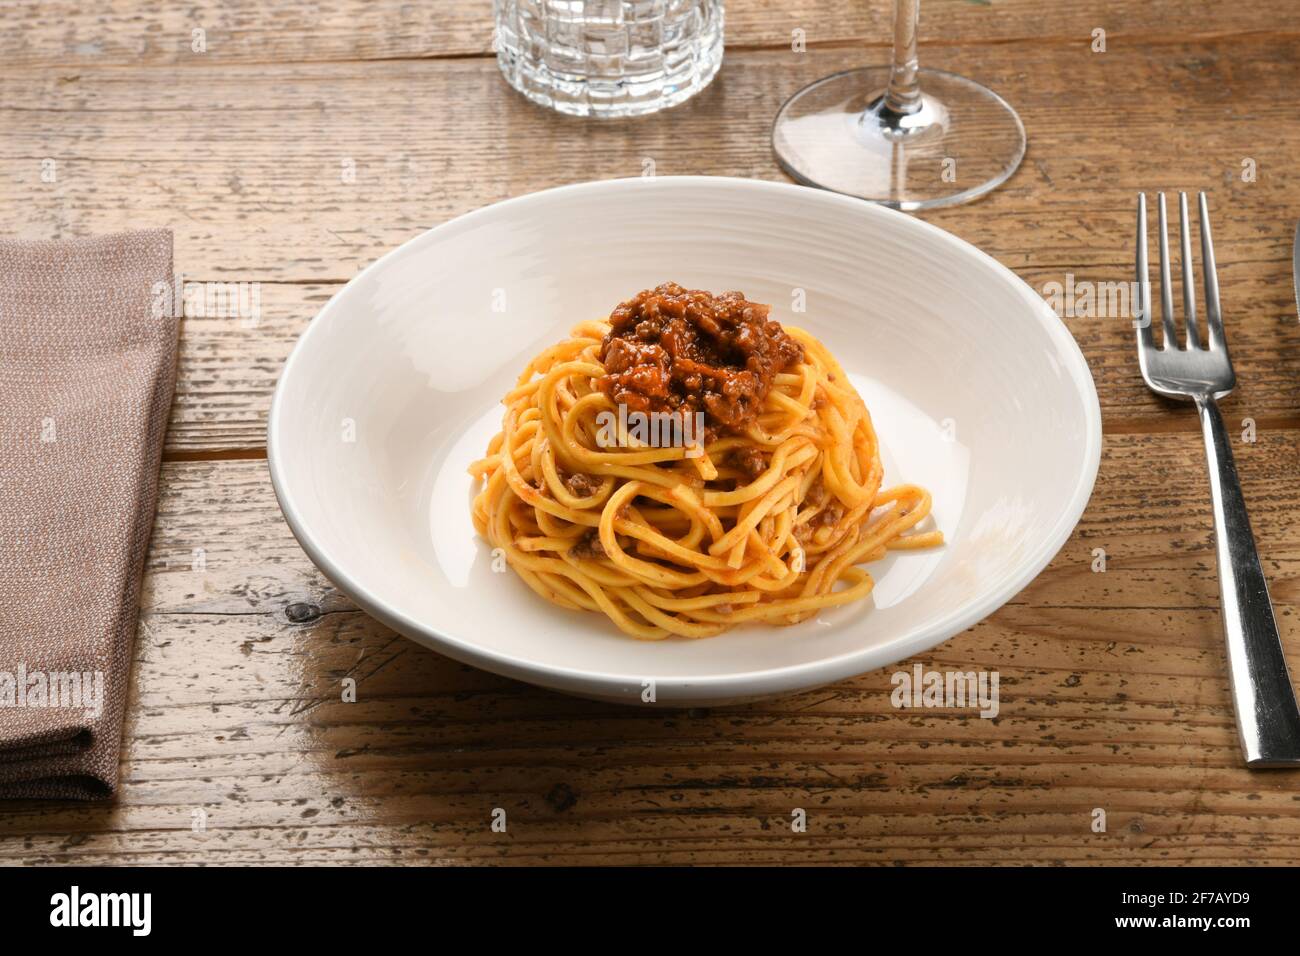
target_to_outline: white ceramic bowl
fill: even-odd
[[[1099,407],[1089,370],[1070,334],[1037,294],[1000,264],[967,243],[907,215],[833,194],[783,184],[724,178],[664,177],[595,182],[549,190],[489,206],[428,231],[369,266],[332,299],[303,335],[282,372],[269,419],[269,458],[274,485],[286,518],[308,555],[343,592],[381,622],[446,655],[503,675],[587,697],[639,703],[650,680],[659,704],[719,703],[790,692],[836,681],[917,654],[959,633],[995,610],[1033,579],[1064,543],[1087,503],[1098,466],[1101,438]],[[500,425],[501,399],[531,355],[562,338],[578,320],[605,315],[621,300],[665,280],[715,291],[736,289],[773,306],[773,318],[805,328],[826,343],[853,379],[872,412],[884,451],[887,483],[916,482],[934,492],[934,519],[949,541],[943,549],[895,555],[870,568],[878,580],[872,599],[791,628],[747,626],[704,641],[639,642],[618,632],[603,616],[555,608],[532,593],[512,572],[499,573],[468,519],[472,485],[465,471]]]

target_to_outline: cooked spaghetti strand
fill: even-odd
[[[944,541],[939,530],[914,531],[931,513],[930,493],[912,484],[882,489],[883,470],[877,437],[867,408],[832,355],[805,330],[784,328],[800,357],[771,375],[769,387],[749,417],[707,432],[699,444],[665,447],[637,436],[620,418],[609,443],[610,417],[619,410],[602,383],[609,374],[600,351],[611,335],[611,323],[590,320],[531,361],[505,398],[502,428],[469,473],[483,483],[471,507],[474,525],[534,592],[564,608],[604,613],[621,630],[641,640],[711,637],[738,623],[794,624],[829,608],[865,599],[875,582],[859,564],[880,559],[887,551],[932,547]]]

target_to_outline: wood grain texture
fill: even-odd
[[[766,145],[770,121],[783,98],[818,76],[885,56],[887,3],[728,3],[728,59],[715,85],[683,108],[632,123],[589,124],[548,115],[507,90],[486,52],[488,5],[206,0],[159,12],[120,0],[98,5],[7,0],[0,42],[0,197],[16,234],[54,238],[156,224],[176,230],[177,264],[191,280],[260,283],[259,319],[188,314],[155,533],[148,561],[123,758],[123,797],[112,807],[0,804],[0,863],[891,863],[1294,864],[1300,861],[1300,773],[1241,770],[1225,673],[1204,464],[1193,414],[1156,402],[1138,381],[1127,319],[1066,318],[1097,379],[1107,435],[1096,493],[1076,532],[1042,576],[994,616],[916,660],[930,669],[997,669],[1002,693],[1000,717],[890,706],[892,666],[825,689],[746,707],[685,711],[619,708],[562,697],[460,665],[399,637],[361,613],[310,564],[281,520],[262,460],[265,417],[280,364],[313,315],[359,268],[426,228],[491,201],[569,182],[656,172],[782,178]],[[1129,279],[1134,194],[1140,189],[1211,189],[1223,298],[1241,386],[1223,411],[1231,424],[1254,418],[1259,441],[1234,445],[1293,672],[1300,673],[1299,331],[1290,290],[1290,240],[1300,208],[1292,166],[1300,145],[1293,95],[1300,77],[1300,8],[1285,2],[1188,9],[1173,0],[926,2],[922,60],[989,82],[1020,110],[1031,144],[1022,169],[982,202],[925,217],[989,251],[1032,284]],[[192,27],[207,29],[208,54],[188,52]],[[809,52],[788,51],[793,28],[808,29]],[[792,809],[808,811],[808,833],[790,832]],[[495,807],[509,814],[505,835],[488,828]],[[1108,31],[1104,55],[1088,48],[1096,26]],[[356,703],[340,700],[342,678],[357,680]],[[57,181],[41,181],[41,160],[56,160]],[[1096,807],[1107,811],[1107,832],[1091,832]],[[1244,159],[1256,162],[1257,181],[1241,180]]]
[[[493,21],[490,2],[377,3],[372,0],[343,0],[325,5],[311,0],[267,3],[262,0],[204,0],[142,13],[138,4],[123,0],[90,5],[73,0],[6,0],[3,7],[7,29],[0,36],[0,63],[23,67],[140,64],[189,67],[203,60],[270,63],[482,56],[491,52]],[[1103,0],[1084,4],[1016,0],[926,0],[921,30],[928,43],[1006,42],[1029,39],[1039,42],[1090,42],[1093,29],[1103,28],[1112,36],[1158,37],[1176,23],[1181,37],[1219,36],[1293,28],[1280,4],[1204,5],[1193,12],[1180,0]],[[808,45],[851,43],[883,48],[890,42],[891,4],[866,0],[798,0],[776,4],[762,0],[726,0],[726,26],[728,47],[789,46],[795,29],[802,30]],[[195,53],[194,29],[204,30],[205,53]]]
[[[124,757],[124,792],[116,810],[14,804],[0,810],[0,861],[126,862],[600,862],[1294,863],[1300,856],[1300,772],[1249,773],[1240,768],[1223,657],[1203,463],[1195,435],[1111,435],[1094,498],[1074,536],[1041,577],[993,617],[923,656],[831,687],[751,706],[686,712],[614,707],[567,698],[464,667],[399,637],[354,608],[306,559],[281,521],[261,461],[168,463],[147,575]],[[1236,449],[1292,666],[1300,670],[1300,521],[1293,482],[1300,430],[1265,430]],[[914,663],[941,670],[997,669],[1001,683],[1001,714],[985,721],[969,711],[895,710],[889,675]],[[492,833],[487,822],[497,806],[507,812],[508,833]],[[792,809],[809,811],[808,833],[790,833]],[[342,678],[357,680],[357,702],[341,702]],[[1096,806],[1108,813],[1105,834],[1089,829]],[[1094,548],[1106,549],[1106,571],[1093,572]],[[196,810],[207,829],[191,830]]]
[[[178,266],[190,279],[261,284],[261,322],[191,317],[184,332],[182,377],[168,440],[170,454],[210,453],[264,445],[265,415],[280,363],[306,323],[342,282],[385,252],[446,218],[503,198],[575,180],[639,175],[649,158],[659,174],[724,174],[783,180],[769,152],[767,128],[781,101],[806,81],[859,62],[852,50],[744,51],[732,55],[715,85],[679,110],[633,123],[589,124],[550,116],[509,91],[487,59],[271,66],[217,65],[179,72],[153,67],[84,70],[66,77],[35,71],[0,71],[0,199],[24,212],[21,234],[53,238],[154,224],[175,229]],[[1008,185],[980,202],[926,217],[998,257],[1040,291],[1050,282],[1117,282],[1131,279],[1133,197],[1138,190],[1210,188],[1225,307],[1241,385],[1228,414],[1300,426],[1300,329],[1290,288],[1289,246],[1300,204],[1289,175],[1300,137],[1290,98],[1300,77],[1300,37],[1268,35],[1160,46],[1115,38],[1103,55],[1080,46],[975,46],[929,50],[928,61],[986,79],[1016,104],[1028,129],[1030,154]],[[1067,319],[1096,375],[1108,428],[1195,427],[1189,420],[1172,419],[1136,376],[1127,319]],[[41,183],[41,158],[55,158],[58,180]],[[1244,160],[1255,162],[1257,181],[1242,182]],[[343,182],[343,161],[356,163],[356,181]],[[1125,104],[1125,110],[1065,104]]]

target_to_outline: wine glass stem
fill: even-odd
[[[909,115],[918,111],[922,105],[918,74],[917,34],[919,15],[919,0],[894,0],[894,28],[891,73],[883,105],[885,110],[900,115]]]

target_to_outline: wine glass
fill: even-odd
[[[772,132],[774,153],[784,170],[800,182],[908,211],[970,202],[1001,184],[1017,169],[1025,153],[1025,130],[1014,109],[993,91],[960,75],[919,67],[916,42],[920,0],[894,0],[894,32],[892,65],[849,70],[820,79],[794,94],[779,110]]]

